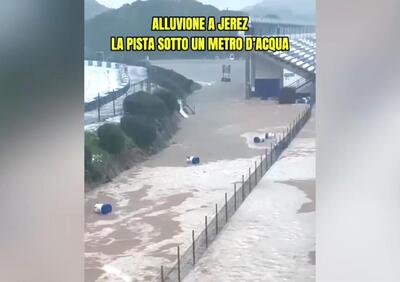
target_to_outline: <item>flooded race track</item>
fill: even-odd
[[[184,282],[234,282],[238,281],[269,282],[291,281],[302,282],[315,282],[315,132],[315,120],[312,116],[309,121],[255,188],[196,265],[194,269],[185,277]]]
[[[85,205],[85,281],[150,281],[159,274],[160,266],[173,263],[175,259],[176,244],[180,244],[184,247],[190,244],[192,229],[202,231],[204,216],[213,213],[214,204],[223,201],[225,192],[232,193],[233,182],[240,180],[242,174],[246,173],[269,144],[257,145],[253,144],[253,136],[267,132],[282,133],[304,108],[302,104],[286,105],[279,105],[272,101],[266,101],[254,98],[245,101],[244,86],[244,61],[199,60],[157,61],[152,63],[166,68],[170,68],[202,84],[203,88],[189,96],[187,101],[191,106],[195,106],[195,114],[181,120],[178,131],[171,141],[169,146],[143,163],[122,173],[112,181],[86,194]],[[94,203],[107,202],[113,204],[114,210],[110,215],[102,216],[93,213]],[[225,62],[231,64],[232,83],[221,82],[222,66]],[[188,166],[185,158],[190,155],[198,155],[202,161],[199,166]]]

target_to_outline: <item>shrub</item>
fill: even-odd
[[[151,81],[172,92],[176,94],[177,96],[182,97],[186,94],[190,93],[202,87],[193,81],[194,80],[189,79],[182,75],[172,70],[152,65],[147,67],[147,71],[149,78]]]
[[[164,117],[168,113],[167,107],[163,100],[156,96],[147,93],[142,91],[140,91],[132,95],[130,95],[125,98],[123,104],[124,111],[132,115],[144,115],[153,119],[160,119]]]
[[[89,131],[85,131],[85,180],[90,182],[94,181],[98,181],[101,177],[101,171],[105,161],[110,157],[110,154],[101,147],[100,148],[98,135],[94,133]]]
[[[154,94],[158,97],[164,102],[167,107],[168,113],[171,114],[175,112],[175,111],[179,109],[179,104],[178,104],[176,95],[171,92],[167,90],[159,90]]]
[[[85,170],[87,170],[91,168],[92,162],[92,157],[93,155],[88,145],[85,145],[84,150],[84,152],[85,156],[84,154],[85,159],[84,160]]]
[[[127,135],[133,139],[133,140],[139,147],[144,148],[148,147],[155,140],[156,136],[156,128],[154,122],[149,118],[143,115],[126,115],[121,118],[121,127]]]
[[[193,81],[194,80],[190,80],[191,82],[191,92],[193,92],[197,90],[201,89],[202,86],[198,83]]]
[[[102,148],[108,152],[112,154],[116,154],[121,152],[124,149],[125,145],[125,138],[123,133],[121,129],[118,125],[110,123],[106,124],[104,124],[100,126],[97,130],[97,134],[99,138],[99,143]]]

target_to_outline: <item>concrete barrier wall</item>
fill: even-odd
[[[120,67],[120,65],[124,65],[119,63],[113,62],[107,62],[92,60],[85,60],[84,63],[85,66],[96,66],[101,67],[112,68],[116,69]]]
[[[86,112],[94,110],[126,94],[130,87],[130,83],[129,76],[125,69],[126,65],[118,63],[112,62],[106,62],[89,60],[85,60],[84,63],[85,66],[95,66],[99,67],[119,69],[119,73],[121,84],[122,86],[118,89],[106,93],[97,99],[89,102],[85,102],[84,107],[84,111]]]

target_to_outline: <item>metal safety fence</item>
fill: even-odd
[[[85,66],[94,66],[106,69],[108,73],[109,69],[117,69],[119,74],[119,79],[121,82],[121,87],[104,93],[98,93],[97,97],[93,101],[85,102],[84,105],[84,111],[86,112],[94,110],[99,108],[103,105],[108,103],[125,94],[129,90],[130,86],[130,81],[129,76],[127,70],[127,65],[110,62],[95,61],[88,60],[90,61],[85,61]]]
[[[85,65],[105,68],[110,69],[119,69],[119,79],[121,82],[121,87],[104,93],[98,93],[96,97],[91,101],[84,103],[84,121],[85,125],[105,121],[110,118],[123,114],[123,100],[128,96],[140,91],[144,91],[152,93],[155,87],[155,85],[151,83],[149,79],[145,79],[137,81],[132,81],[129,76],[127,65],[113,62],[86,60]]]
[[[287,147],[311,116],[312,104],[311,104],[293,120],[280,137],[261,155],[259,161],[255,161],[254,167],[251,167],[241,175],[240,180],[234,183],[233,188],[232,195],[229,199],[227,193],[225,193],[224,203],[221,207],[215,204],[213,216],[205,216],[204,221],[204,228],[197,234],[194,229],[191,232],[191,245],[182,250],[180,245],[176,245],[176,260],[174,264],[170,266],[160,266],[160,275],[153,280],[154,282],[158,281],[165,282],[181,282],[185,276],[189,273],[210,245],[217,237],[219,233],[243,202],[256,186],[260,180],[279,157]]]
[[[134,94],[139,91],[145,91],[151,93],[155,87],[148,79],[144,79],[144,80],[136,82],[131,82],[122,88],[115,91],[111,91],[105,96],[101,96],[98,93],[98,97],[91,103],[90,110],[86,110],[87,104],[85,102],[85,112],[84,117],[85,125],[93,123],[105,121],[106,119],[117,116],[123,114],[123,100],[129,95]]]

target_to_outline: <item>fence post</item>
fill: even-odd
[[[295,122],[293,119],[290,124],[291,124],[291,131],[290,135],[291,139],[293,138],[295,123]]]
[[[151,88],[150,81],[148,78],[146,81],[146,91],[149,93],[151,93]]]
[[[299,132],[301,128],[301,124],[300,120],[301,122],[301,118],[299,115],[299,118],[297,122],[298,126],[298,130]]]
[[[296,133],[296,120],[294,120],[293,123],[293,133],[292,138],[294,138],[294,136]]]
[[[228,209],[227,198],[227,194],[225,191],[225,208],[226,222],[227,224],[228,218]]]
[[[178,282],[181,282],[181,275],[180,271],[181,273],[180,264],[180,248],[178,244],[177,248],[177,252],[178,268]]]
[[[291,120],[290,125],[289,139],[292,140],[293,133],[293,129],[292,122]]]
[[[98,107],[97,106],[98,110],[98,122],[100,122],[100,96],[98,92],[97,102],[98,101],[97,105]]]
[[[290,142],[290,129],[288,126],[287,131],[287,136],[286,134],[287,144],[291,143]]]
[[[277,146],[275,146],[278,150],[278,154],[277,155],[281,154],[280,153],[281,142],[281,138],[279,135]]]
[[[194,234],[194,230],[192,230],[192,249],[193,261],[193,265],[195,265],[195,243]]]
[[[255,161],[255,172],[254,170],[255,176],[255,178],[254,187],[257,183],[257,161]]]
[[[265,152],[265,163],[266,161],[265,169],[265,173],[266,173],[269,167],[268,160],[268,150],[266,147]]]
[[[208,227],[207,220],[207,216],[205,216],[205,230],[206,244],[206,248],[208,248]]]
[[[113,106],[113,116],[115,116],[115,91],[112,92]]]
[[[242,189],[244,189],[245,183],[244,179],[244,175],[242,175]]]
[[[282,139],[280,136],[278,147],[278,155],[277,153],[278,157],[281,153],[282,151]]]
[[[237,202],[236,197],[236,181],[234,184],[234,209],[236,212],[237,205],[237,203],[236,200]]]
[[[288,145],[289,143],[289,136],[288,135],[289,131],[287,127],[286,132],[286,134],[284,138],[285,149]]]
[[[263,173],[263,162],[262,153],[260,156],[260,179],[262,177]]]
[[[216,223],[216,234],[218,234],[218,206],[219,205],[215,204],[215,208],[216,216],[215,215]]]
[[[273,145],[271,142],[270,147],[270,166],[272,166],[273,162]]]
[[[164,269],[162,265],[161,268],[161,282],[164,282]]]
[[[296,118],[297,132],[299,129],[299,123],[300,115],[299,113],[297,120]]]
[[[301,124],[302,120],[301,117],[301,113],[299,113],[298,122],[299,126],[299,130],[300,129],[302,122]]]
[[[251,167],[249,167],[248,178],[249,183],[248,188],[249,186],[249,192],[251,189]]]

